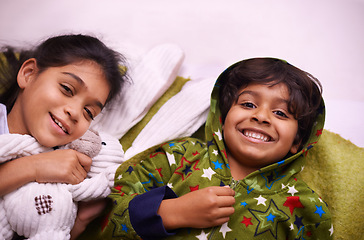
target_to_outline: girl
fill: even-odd
[[[99,40],[93,37],[84,35],[63,35],[47,39],[32,51],[21,51],[18,56],[11,47],[6,48],[0,62],[0,104],[0,134],[8,133],[27,134],[31,135],[41,144],[47,147],[54,147],[66,144],[82,136],[90,126],[91,122],[118,93],[127,78],[126,72],[121,72],[119,66],[125,64],[125,58],[107,47]],[[56,182],[76,184],[84,180],[91,164],[91,159],[87,156],[72,150],[58,150],[13,160],[0,165],[0,197],[32,181],[43,182]],[[78,221],[76,220],[75,229]]]

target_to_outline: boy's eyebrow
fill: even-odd
[[[250,95],[255,96],[259,95],[259,94],[253,91],[247,90],[246,90],[242,91],[242,92],[238,94],[237,98],[238,100],[240,96],[243,95],[247,94]]]
[[[237,96],[235,100],[235,102],[236,104],[239,100],[240,96],[244,95],[248,95],[257,96],[258,94],[252,91],[248,90],[243,90],[245,91],[240,92]]]
[[[86,86],[85,82],[78,76],[70,72],[62,72],[63,74],[71,76],[71,77],[77,81],[80,85],[84,87],[85,86]],[[96,100],[95,103],[101,110],[105,107],[104,106],[100,101]]]
[[[245,90],[243,91],[238,95],[237,100],[238,102],[239,97],[242,95],[248,94],[249,95],[255,96],[259,96],[259,93],[255,92],[256,91]],[[276,97],[275,102],[279,103],[283,103],[287,105],[288,105],[289,101],[289,100],[281,98],[277,98]]]

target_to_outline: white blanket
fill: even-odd
[[[75,185],[59,183],[43,183],[31,182],[4,196],[0,200],[0,239],[11,239],[14,231],[18,234],[33,240],[53,239],[54,240],[64,240],[70,238],[70,230],[72,229],[77,212],[77,202],[100,198],[104,198],[110,193],[110,189],[114,181],[114,173],[116,169],[124,160],[124,155],[119,140],[105,133],[99,133],[103,145],[100,141],[101,149],[96,156],[92,158],[93,162],[88,177],[82,182]],[[47,148],[41,145],[32,137],[28,135],[12,134],[4,134],[0,136],[0,163],[21,157],[38,154],[44,152],[53,151],[53,148]]]
[[[142,130],[124,155],[122,147],[118,141],[127,131],[142,119],[152,106],[172,84],[176,78],[184,57],[181,49],[175,45],[165,44],[151,49],[131,71],[132,84],[126,87],[115,102],[93,122],[92,128],[99,132],[102,140],[107,142],[107,148],[103,147],[98,155],[94,158],[88,178],[79,184],[75,185],[56,183],[41,184],[34,182],[25,185],[19,189],[3,197],[3,201],[0,201],[0,239],[11,239],[12,229],[30,239],[49,239],[58,240],[69,239],[69,232],[73,225],[77,210],[76,202],[107,196],[113,183],[114,172],[121,162],[150,147],[168,140],[191,135],[205,122],[210,104],[210,95],[215,79],[209,78],[201,78],[188,81],[179,92],[165,103]],[[9,134],[0,136],[0,162],[54,150],[41,146],[32,136]]]
[[[135,67],[131,69],[132,85],[128,86],[121,94],[119,101],[113,102],[112,106],[98,118],[95,121],[92,127],[94,129],[107,132],[117,138],[121,138],[129,129],[142,119],[151,107],[165,91],[175,80],[182,64],[184,57],[183,51],[177,45],[169,44],[164,44],[157,46],[149,51]],[[216,79],[211,78],[195,78],[187,82],[179,92],[165,103],[142,130],[131,146],[125,153],[125,158],[128,159],[138,153],[154,145],[173,139],[192,135],[206,120],[208,111],[210,104],[210,97],[212,89]]]

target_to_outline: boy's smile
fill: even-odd
[[[259,130],[249,129],[245,129],[241,131],[244,136],[248,138],[248,140],[255,142],[262,142],[260,141],[267,142],[272,141],[272,138],[266,133]]]
[[[224,139],[228,154],[228,160],[234,178],[242,179],[251,172],[281,160],[290,152],[297,153],[297,146],[293,145],[293,142],[297,133],[298,123],[296,119],[289,113],[287,104],[289,97],[288,89],[284,84],[280,83],[272,86],[268,85],[252,84],[240,91],[237,101],[231,107],[226,117],[223,128]]]

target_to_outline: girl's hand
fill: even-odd
[[[99,199],[97,200],[92,200],[88,202],[79,202],[78,205],[78,211],[74,226],[70,233],[71,235],[71,240],[76,239],[86,228],[89,223],[97,217],[99,216],[102,211],[106,206],[107,202],[107,199]]]
[[[89,157],[74,150],[67,149],[69,150],[58,150],[24,157],[0,164],[0,197],[30,182],[34,182],[35,181],[44,183],[47,182],[54,182],[75,184],[79,183],[85,179],[90,168],[92,161]]]
[[[73,184],[77,184],[81,182],[85,179],[90,168],[92,162],[91,158],[83,154],[71,149],[65,150],[57,150],[49,152],[33,155],[32,158],[34,165],[34,171],[35,181],[40,183],[53,182],[66,183]]]
[[[233,214],[234,212],[233,204],[235,203],[235,197],[234,199],[235,191],[227,187],[213,186],[194,191],[184,195],[178,198],[163,200],[157,213],[162,217],[163,223],[166,229],[175,229],[183,227],[202,228],[206,228],[221,225],[229,220],[229,216]]]

